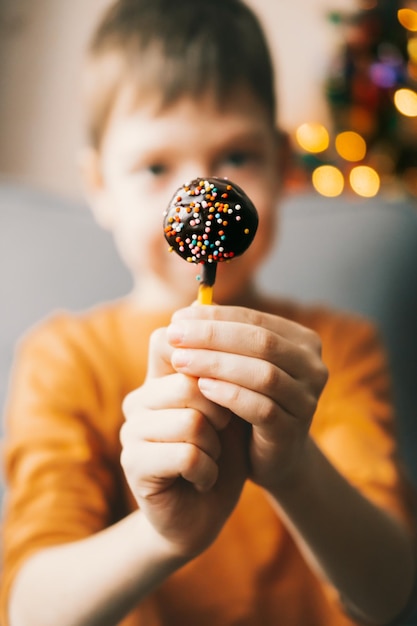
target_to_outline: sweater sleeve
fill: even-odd
[[[98,531],[111,523],[119,486],[117,482],[118,470],[113,459],[118,458],[116,440],[121,413],[116,392],[105,389],[102,379],[111,378],[106,368],[105,358],[98,354],[91,334],[81,331],[76,320],[66,316],[59,316],[38,329],[22,342],[17,353],[6,415],[6,433],[3,458],[7,489],[3,519],[3,575],[1,595],[1,612],[5,623],[7,596],[16,573],[28,556],[44,547],[80,539]]]
[[[320,331],[323,339],[323,357],[329,369],[329,379],[320,401],[312,432],[319,445],[338,470],[367,497],[412,528],[413,524],[412,513],[414,496],[405,472],[398,450],[397,439],[397,423],[392,401],[389,366],[384,348],[376,329],[368,320],[340,315]]]

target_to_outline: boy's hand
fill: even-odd
[[[169,550],[176,556],[187,558],[195,556],[213,541],[236,504],[247,475],[247,461],[243,440],[245,436],[245,426],[231,414],[229,410],[213,403],[202,394],[195,377],[175,372],[171,365],[172,349],[167,342],[166,329],[159,329],[151,338],[148,374],[144,385],[126,397],[123,407],[126,419],[121,431],[122,452],[121,462],[131,489],[141,509],[157,532],[168,542]]]
[[[168,329],[168,338],[175,349],[170,359],[176,371],[197,378],[199,388],[206,398],[229,410],[252,426],[252,435],[249,440],[250,475],[255,482],[274,493],[293,478],[306,456],[304,452],[310,425],[319,398],[327,379],[327,371],[321,359],[321,344],[317,335],[312,331],[283,318],[239,307],[195,306],[176,312]]]

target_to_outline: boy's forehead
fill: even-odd
[[[146,90],[131,84],[125,84],[120,89],[115,99],[109,119],[125,120],[130,119],[145,119],[162,120],[196,113],[202,124],[212,116],[228,118],[229,122],[232,118],[249,121],[252,117],[254,122],[264,123],[270,121],[266,108],[261,100],[246,86],[238,86],[223,97],[218,95],[216,91],[208,86],[201,93],[196,96],[186,93],[177,97],[171,101],[165,101],[163,91],[156,89]]]

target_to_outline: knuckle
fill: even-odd
[[[308,328],[304,328],[303,333],[304,335],[303,340],[303,344],[310,350],[317,354],[321,355],[322,347],[322,343],[320,335],[314,330]]]
[[[329,374],[328,370],[325,364],[321,360],[313,366],[311,376],[312,388],[320,394],[327,382]]]
[[[251,310],[250,312],[248,311],[245,313],[250,316],[249,317],[248,322],[254,326],[257,327],[262,328],[264,320],[264,315],[262,312],[255,310]]]
[[[227,388],[227,401],[229,405],[235,406],[239,406],[241,403],[243,395],[243,391],[241,387],[237,385],[229,385]],[[227,424],[230,420],[230,414],[225,413],[225,419],[227,419]]]
[[[125,397],[122,402],[122,412],[126,420],[129,416],[133,410],[133,408],[135,404],[135,393],[133,392],[129,392]]]
[[[205,340],[207,344],[207,345],[212,346],[216,345],[216,341],[218,336],[217,327],[216,323],[211,321],[206,324],[205,329]]]
[[[277,367],[270,363],[266,363],[261,374],[263,384],[262,382],[263,387],[267,390],[275,390],[281,386],[282,381],[282,377],[281,370]]]
[[[149,343],[150,349],[153,349],[161,344],[166,338],[166,328],[161,327],[163,328],[158,328],[152,331],[150,335]]]
[[[215,353],[212,357],[210,364],[210,376],[213,378],[222,378],[222,364],[220,359]]]
[[[200,460],[201,452],[199,448],[189,443],[185,443],[178,447],[178,465],[181,473],[192,471],[199,465]]]
[[[297,338],[297,342],[299,346],[299,347],[303,348],[307,350],[310,350],[312,341],[314,341],[313,336],[314,331],[307,327],[303,326],[299,328],[299,333]]]
[[[262,412],[260,418],[261,424],[265,427],[269,427],[276,423],[277,415],[277,408],[275,402],[268,398],[266,398],[264,404],[262,408]]]
[[[131,454],[127,448],[123,447],[120,454],[120,464],[126,474],[130,473],[133,465],[132,460]]]
[[[254,330],[254,335],[253,339],[255,351],[259,354],[266,358],[275,353],[277,343],[275,334],[258,326]]]
[[[304,361],[308,369],[310,379],[319,385],[324,384],[327,380],[328,374],[328,370],[321,357],[322,345],[321,339],[318,334],[307,329],[307,334],[304,341],[301,343],[299,347],[303,354]]]
[[[125,446],[129,438],[127,422],[124,422],[121,427],[119,433],[119,439],[122,446],[123,447]]]
[[[329,376],[329,371],[326,365],[322,362],[321,361],[319,369],[318,370],[317,376],[319,387],[322,389],[326,384],[328,380]]]
[[[304,411],[301,417],[306,421],[310,421],[316,410],[317,406],[317,399],[315,395],[311,394],[306,394],[304,401]]]
[[[205,418],[202,413],[195,409],[187,409],[182,412],[181,418],[182,420],[182,430],[188,433],[189,436],[193,437],[197,437],[203,433],[204,433],[206,424],[205,423]]]

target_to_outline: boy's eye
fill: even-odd
[[[166,172],[166,168],[163,164],[155,163],[156,164],[152,164],[147,167],[148,171],[154,176],[159,176],[165,173]]]
[[[225,155],[223,159],[224,164],[228,167],[234,167],[239,168],[246,167],[251,164],[255,163],[258,159],[258,155],[254,151],[244,150],[238,150],[235,152],[231,152]]]
[[[246,152],[242,151],[237,151],[231,153],[224,158],[225,162],[235,167],[241,167],[247,163],[250,159],[250,155]]]

